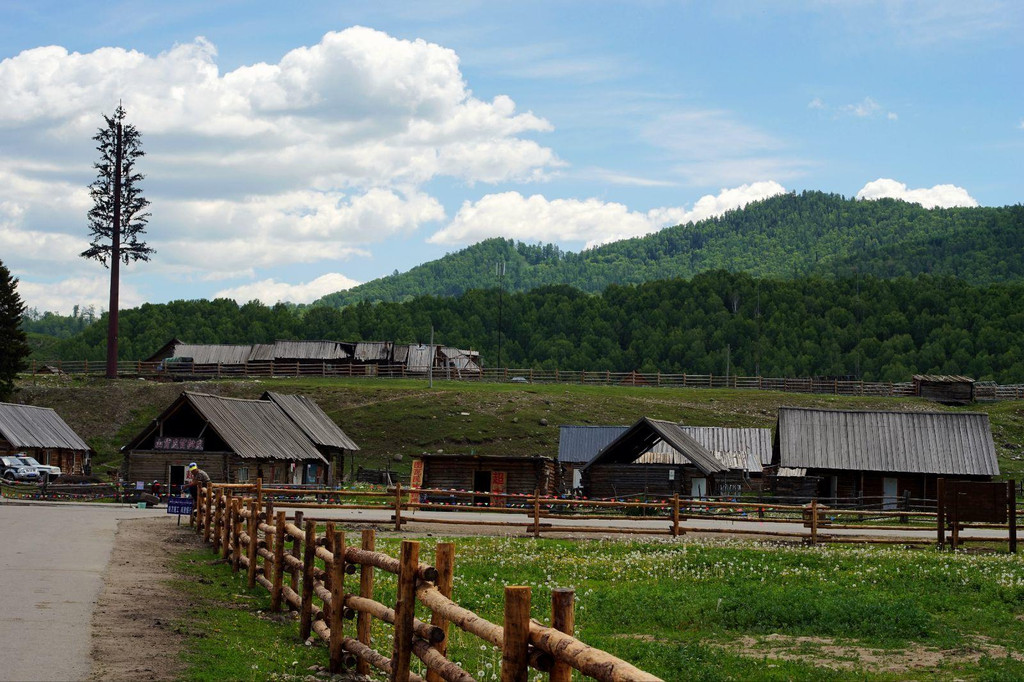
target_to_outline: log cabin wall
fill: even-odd
[[[693,478],[705,478],[707,487],[703,494],[714,494],[714,476],[706,476],[695,467],[687,465],[663,464],[597,464],[584,470],[583,475],[584,494],[590,498],[609,498],[646,494],[662,496],[670,496],[677,493],[683,496],[690,496]]]
[[[237,468],[242,459],[228,453],[153,451],[131,451],[126,455],[125,480],[131,482],[138,481],[149,482],[157,480],[165,484],[169,479],[171,465],[187,467],[193,461],[211,477],[212,482],[235,482],[228,480],[229,473]]]
[[[479,471],[494,472],[504,472],[506,476],[506,493],[515,494],[533,494],[538,487],[542,495],[549,495],[555,492],[554,482],[555,464],[549,458],[519,457],[499,458],[468,456],[439,457],[422,457],[424,463],[423,488],[474,490],[474,474]]]

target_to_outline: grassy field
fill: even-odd
[[[265,390],[308,394],[363,448],[355,464],[408,471],[410,457],[426,451],[511,455],[557,455],[558,424],[631,424],[642,416],[683,422],[690,425],[774,427],[779,406],[792,406],[895,410],[953,409],[918,399],[863,398],[722,389],[678,389],[647,387],[475,383],[437,381],[432,391],[420,380],[308,378],[164,383],[140,380],[64,379],[51,376],[21,383],[17,401],[52,407],[97,451],[96,463],[114,465],[120,462],[119,449],[184,390],[257,399]],[[1020,478],[1024,473],[1024,402],[980,403],[969,408],[989,413],[1003,477]]]
[[[577,541],[506,538],[457,538],[455,600],[495,623],[502,620],[502,587],[513,583],[533,587],[533,617],[546,621],[552,587],[573,587],[577,594],[577,636],[667,680],[866,680],[953,679],[1015,680],[1024,678],[1024,565],[1019,557],[998,553],[955,554],[897,549],[787,546],[733,542]],[[189,618],[188,679],[285,679],[326,663],[326,648],[302,646],[294,619],[266,614],[270,599],[261,587],[251,592],[244,587],[244,574],[233,575],[225,565],[213,563],[210,551],[183,556],[179,568],[187,578],[179,586],[205,599]],[[450,641],[450,655],[479,680],[499,680],[500,652],[457,630]],[[393,601],[394,579],[378,571],[378,599]],[[389,656],[388,627],[378,623],[374,635],[379,650]],[[378,537],[378,549],[397,556],[398,538]],[[422,560],[431,561],[434,538],[423,538]]]

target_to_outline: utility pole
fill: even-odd
[[[430,354],[431,356],[428,365],[428,374],[429,388],[433,389],[433,366],[435,357],[434,344],[434,328],[431,324],[430,347]]]
[[[501,368],[501,343],[503,296],[503,277],[505,273],[505,261],[503,260],[496,264],[496,273],[499,283],[499,306],[498,317],[497,340],[497,368]]]
[[[111,379],[117,379],[118,332],[119,316],[119,274],[120,252],[121,222],[121,185],[123,146],[123,131],[122,124],[119,120],[116,125],[115,148],[115,167],[113,175],[114,187],[114,198],[111,261],[111,282],[108,319],[108,339],[106,365],[106,378]]]

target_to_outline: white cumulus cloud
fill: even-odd
[[[328,273],[307,283],[291,284],[270,279],[221,290],[214,294],[213,298],[230,298],[240,303],[245,303],[252,300],[258,300],[270,306],[278,302],[309,303],[325,295],[350,288],[361,283],[339,273]]]
[[[857,192],[856,198],[862,200],[872,200],[882,198],[892,198],[919,204],[926,208],[974,207],[980,205],[965,189],[951,184],[942,184],[927,188],[911,189],[904,183],[889,178],[880,178],[868,183]]]
[[[719,194],[702,196],[691,208],[681,207],[656,208],[646,212],[630,211],[624,204],[596,199],[549,199],[539,194],[525,197],[516,191],[486,195],[474,203],[466,202],[449,225],[430,237],[429,242],[443,244],[466,244],[490,237],[499,236],[525,241],[564,242],[584,242],[587,248],[609,242],[649,234],[667,226],[702,220],[786,191],[782,185],[773,181],[765,181],[722,190]]]
[[[43,311],[50,311],[70,315],[75,304],[93,307],[97,315],[108,308],[110,280],[106,270],[104,274],[93,277],[74,277],[48,283],[21,279],[18,285],[18,291],[27,306]],[[119,290],[119,308],[123,309],[140,305],[145,302],[145,298],[131,282],[122,278]]]

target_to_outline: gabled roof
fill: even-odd
[[[977,381],[970,377],[959,375],[913,375],[912,379],[916,382],[935,383],[968,383],[973,384]]]
[[[729,468],[742,468],[748,470],[758,470],[772,461],[772,445],[771,428],[741,428],[698,426],[682,426],[682,430],[717,456],[727,456],[730,460],[745,461],[751,458],[759,464],[755,469],[748,466]]]
[[[306,435],[313,443],[319,446],[336,448],[353,451],[360,449],[356,443],[350,439],[338,425],[326,415],[316,402],[302,395],[288,395],[267,391],[260,399],[272,401],[279,406],[285,413]]]
[[[372,362],[389,361],[391,358],[391,353],[392,343],[385,341],[379,341],[375,342],[356,342],[353,356],[355,360],[362,362]]]
[[[296,461],[318,460],[326,461],[303,431],[294,423],[276,403],[268,400],[254,400],[231,398],[186,391],[153,422],[122,449],[127,450],[135,449],[158,428],[161,422],[186,404],[192,408],[237,456],[249,459],[270,459]]]
[[[274,343],[274,360],[337,360],[348,359],[352,355],[341,342],[324,340],[310,341],[283,341],[279,340]]]
[[[249,358],[251,351],[250,345],[202,344],[177,344],[174,348],[173,357],[192,358],[194,363],[198,365],[218,364],[231,365],[244,364]]]
[[[726,467],[714,457],[712,453],[682,430],[681,426],[672,422],[651,419],[644,417],[611,442],[582,468],[586,469],[598,463],[629,463],[637,460],[661,441],[665,442],[685,457],[706,475],[726,471]]]
[[[86,452],[92,450],[63,420],[53,409],[28,405],[0,403],[0,435],[15,448],[63,449]]]
[[[987,414],[968,412],[907,412],[851,411],[782,407],[779,412],[774,463],[789,468],[991,476],[999,474],[994,444]]]
[[[606,446],[627,430],[629,426],[577,425],[560,425],[558,461],[567,464],[582,464],[588,462]]]

